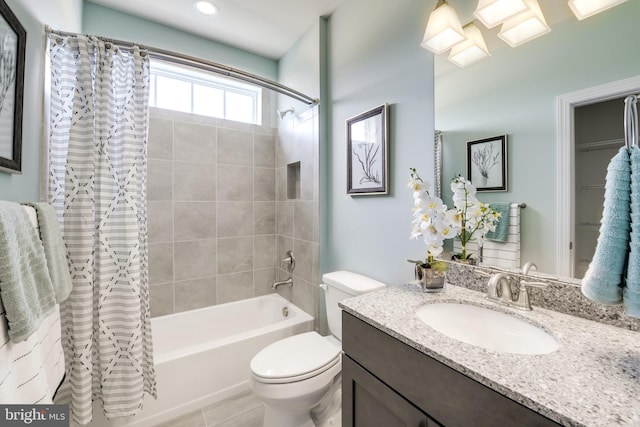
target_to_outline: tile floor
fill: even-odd
[[[156,427],[262,427],[262,423],[264,411],[264,407],[261,401],[249,390],[248,390],[237,395],[220,402],[215,403],[194,412],[169,421],[162,424]]]

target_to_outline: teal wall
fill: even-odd
[[[491,57],[464,70],[458,69],[436,76],[435,83],[436,128],[444,132],[444,183],[457,173],[466,174],[466,142],[507,133],[509,140],[509,191],[505,193],[483,193],[479,198],[486,202],[497,201],[526,202],[528,206],[522,213],[522,262],[534,261],[542,271],[552,272],[556,271],[556,107],[557,96],[567,93],[640,74],[639,31],[640,1],[630,1],[584,21],[579,21],[573,17],[553,26],[550,33],[514,49],[507,47],[495,50]],[[450,200],[451,191],[445,185],[444,202]]]
[[[83,32],[138,43],[152,47],[173,51],[208,60],[239,69],[273,80],[277,80],[277,61],[194,35],[160,24],[85,1],[83,15]]]
[[[283,84],[314,98],[320,98],[321,83],[320,66],[321,27],[325,25],[324,21],[321,17],[305,32],[278,62],[278,81]],[[290,98],[280,94],[281,102],[285,103],[280,106],[286,108],[286,104]]]
[[[49,0],[45,5],[39,0],[6,0],[6,2],[27,32],[27,42],[25,60],[25,82],[23,106],[22,163],[22,174],[8,174],[0,171],[0,200],[21,201],[38,201],[40,196],[40,183],[41,149],[43,130],[44,54],[44,24],[48,24],[62,30],[71,31],[79,31],[81,27],[82,0]]]
[[[327,198],[321,200],[327,215],[321,246],[321,272],[340,269],[346,269],[365,274],[387,283],[399,283],[412,279],[413,269],[405,259],[425,256],[425,244],[409,240],[412,197],[406,186],[409,167],[417,167],[425,178],[433,179],[433,56],[419,46],[430,7],[424,0],[405,0],[400,7],[396,2],[379,0],[351,0],[343,5],[329,18],[327,32],[328,114],[330,134],[326,172],[321,183],[328,189]],[[352,197],[346,194],[346,157],[345,120],[384,103],[390,104],[390,147],[389,154],[390,182],[388,195]]]

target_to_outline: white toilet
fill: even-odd
[[[251,371],[250,384],[253,391],[265,404],[264,427],[312,427],[317,426],[312,419],[311,410],[320,406],[327,408],[336,407],[334,412],[340,408],[340,402],[335,402],[334,391],[339,391],[341,367],[341,310],[337,303],[344,299],[381,289],[386,286],[382,283],[358,274],[346,271],[337,271],[323,275],[327,319],[331,335],[324,337],[315,332],[310,332],[292,336],[278,341],[266,347],[257,354],[250,363]],[[325,421],[318,425],[341,426],[339,415]]]

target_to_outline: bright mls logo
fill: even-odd
[[[69,409],[68,405],[0,405],[0,425],[9,427],[14,426],[68,427],[69,427]]]

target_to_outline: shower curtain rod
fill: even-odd
[[[253,74],[214,62],[175,52],[149,46],[138,45],[147,50],[152,58],[158,59],[182,65],[186,65],[240,80],[273,90],[302,102],[310,106],[319,104],[319,99],[310,97],[302,93],[281,84]],[[129,49],[133,47],[136,43],[98,36],[91,36],[107,42],[115,44],[122,48]],[[75,36],[79,35],[78,33],[66,32],[50,29],[52,28],[46,25],[45,32],[61,36]]]

